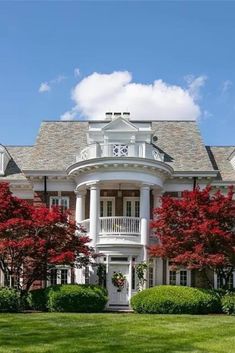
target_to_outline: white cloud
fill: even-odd
[[[77,79],[79,77],[81,73],[79,68],[75,68],[74,71],[74,75]]]
[[[230,90],[230,89],[233,85],[232,81],[228,80],[225,80],[222,84],[222,94],[224,94]]]
[[[120,71],[109,74],[103,74],[95,72],[81,80],[75,87],[72,92],[72,98],[75,104],[71,111],[65,112],[60,119],[67,120],[74,120],[77,116],[92,119],[103,119],[106,111],[130,111],[132,119],[140,120],[144,119],[149,120],[189,120],[196,119],[200,116],[201,112],[200,108],[197,102],[199,95],[200,88],[205,84],[206,76],[193,77],[187,78],[188,87],[184,88],[177,85],[170,85],[160,79],[156,80],[151,84],[143,84],[133,82],[131,73],[127,71]]]
[[[42,82],[40,85],[38,92],[40,93],[49,92],[51,89],[50,85],[46,82]]]
[[[67,77],[63,75],[58,75],[58,76],[50,81],[51,84],[58,84],[65,80]]]
[[[73,109],[70,111],[65,112],[62,116],[61,114],[61,120],[67,121],[69,120],[73,120],[75,119],[77,114],[77,110],[75,109]]]
[[[213,116],[213,114],[207,110],[204,110],[202,114],[202,119],[205,120],[211,119]]]
[[[184,77],[188,85],[188,91],[191,96],[194,100],[198,100],[201,98],[200,93],[200,89],[204,86],[207,79],[208,78],[204,75],[196,77],[193,75],[188,75]]]
[[[66,76],[62,75],[58,75],[58,76],[51,80],[46,82],[42,82],[40,85],[38,92],[41,93],[47,92],[51,91],[53,86],[59,84],[67,78]]]

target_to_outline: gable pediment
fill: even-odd
[[[6,148],[2,145],[0,143],[0,175],[4,175],[5,173],[5,172],[7,165],[9,162],[11,158],[10,154],[9,153]]]
[[[104,126],[102,130],[108,132],[137,132],[139,129],[133,124],[128,121],[124,118],[122,117],[118,117],[110,122],[106,125]]]

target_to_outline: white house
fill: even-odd
[[[152,217],[152,210],[159,205],[161,195],[168,193],[175,197],[180,197],[183,190],[191,190],[197,185],[203,188],[208,184],[226,191],[228,185],[235,184],[235,146],[221,147],[204,146],[196,121],[138,121],[131,118],[129,113],[107,113],[103,121],[50,121],[42,122],[35,146],[0,146],[0,181],[9,181],[13,193],[35,204],[60,205],[71,209],[73,217],[86,228],[97,252],[102,254],[98,261],[106,266],[106,284],[109,291],[109,306],[127,306],[130,298],[137,289],[137,281],[134,264],[148,261],[147,245],[158,240],[152,236],[149,223]],[[170,271],[167,261],[158,258],[152,262],[148,270],[147,286],[169,283],[173,284],[199,286],[201,279],[196,274],[184,269],[178,272]],[[93,267],[74,271],[62,266],[51,273],[51,284],[73,282],[81,283],[90,282],[97,283],[95,265]],[[120,272],[128,278],[122,291],[118,292],[111,281],[114,272]],[[230,280],[235,283],[235,276]],[[215,287],[217,282],[215,277]]]

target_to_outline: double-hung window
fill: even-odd
[[[172,285],[189,286],[190,284],[190,271],[188,270],[183,269],[181,270],[176,271],[174,270],[169,270],[168,273],[168,282],[171,286]]]
[[[61,280],[61,284],[67,284],[68,282],[68,270],[66,269],[61,269],[60,274]]]
[[[54,268],[50,270],[50,275],[49,279],[50,283],[49,284],[53,286],[59,284],[65,284],[69,283],[70,279],[70,270],[65,268],[62,268],[62,270],[59,266],[58,268]]]
[[[214,287],[218,289],[223,288],[224,284],[225,284],[224,279],[220,276],[216,274],[215,275],[215,280]],[[228,287],[231,291],[232,290],[235,288],[235,271],[229,276],[228,283]]]
[[[51,285],[53,286],[57,284],[57,278],[58,276],[57,269],[51,269],[50,274],[50,285]]]
[[[69,197],[65,196],[59,197],[61,196],[51,196],[50,199],[50,208],[54,206],[61,207],[62,211],[64,211],[68,209],[69,207]]]

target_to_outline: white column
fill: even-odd
[[[76,223],[81,223],[85,218],[85,196],[86,192],[84,190],[82,191],[76,191],[76,208],[75,217]]]
[[[147,185],[142,185],[140,189],[140,212],[141,232],[141,243],[143,246],[143,261],[147,261],[147,249],[149,233],[149,227],[150,207],[150,187]]]
[[[157,259],[156,257],[156,262],[155,277],[156,275],[155,280],[155,284],[158,285],[162,285],[163,283],[163,259],[158,257]]]
[[[109,155],[109,150],[108,137],[105,136],[104,138],[103,153],[103,157],[108,157]]]
[[[157,257],[155,261],[155,277],[154,284],[157,285],[162,285],[163,283],[163,262],[162,258]],[[158,189],[154,189],[156,190],[153,190],[153,208],[155,209],[161,206],[161,197],[163,193],[163,191]],[[154,218],[154,213],[153,216]]]
[[[100,189],[98,184],[95,184],[90,187],[90,231],[89,235],[91,239],[91,246],[96,246],[98,233],[99,231],[99,214],[100,194]]]
[[[138,147],[135,142],[135,136],[132,136],[130,140],[130,143],[128,147],[128,156],[131,157],[135,157],[136,155],[136,147]],[[139,157],[139,155],[136,156]]]
[[[156,208],[161,206],[161,202],[162,190],[156,189],[154,189],[153,192],[153,208]]]
[[[153,207],[154,209],[159,207],[161,206],[161,202],[162,190],[156,189],[154,189],[153,192]]]
[[[132,293],[132,265],[133,267],[132,257],[130,257],[129,268],[129,281],[128,296],[129,300],[131,299]]]

